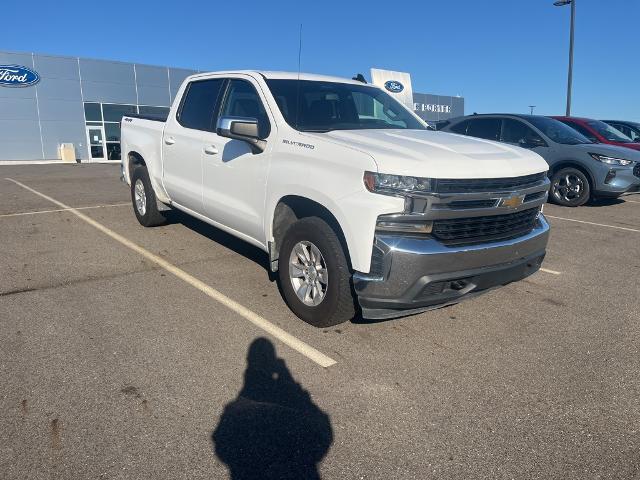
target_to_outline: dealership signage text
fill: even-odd
[[[451,106],[449,105],[434,104],[414,103],[414,111],[432,112],[443,113],[451,113]]]
[[[0,65],[0,86],[15,87],[24,87],[36,84],[41,79],[38,73],[26,67],[18,65]]]

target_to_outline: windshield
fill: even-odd
[[[631,138],[630,138],[615,128],[601,121],[595,120],[590,120],[585,123],[607,140],[610,141],[625,143],[630,143],[632,142]]]
[[[571,145],[593,143],[579,132],[559,121],[551,118],[543,117],[529,117],[526,119],[553,141],[557,143]]]
[[[412,129],[427,130],[426,126],[419,121],[397,101],[380,89],[366,85],[332,82],[279,79],[281,80],[267,80],[267,84],[271,91],[282,114],[289,125],[301,131],[327,132],[333,130],[375,129]],[[298,107],[298,97],[301,101]]]

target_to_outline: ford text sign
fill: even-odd
[[[384,86],[387,91],[394,93],[398,93],[403,92],[404,88],[403,84],[397,81],[393,80],[389,80],[384,83]]]
[[[39,82],[40,78],[38,73],[26,67],[18,65],[0,65],[0,86],[9,87],[25,87],[33,85]]]

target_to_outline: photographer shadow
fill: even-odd
[[[273,344],[265,338],[257,338],[249,348],[243,386],[236,399],[226,405],[219,422],[211,437],[217,457],[229,467],[231,480],[264,479],[320,479],[317,466],[328,451],[333,441],[333,433],[329,416],[314,404],[308,392],[295,381],[283,360],[277,357]]]

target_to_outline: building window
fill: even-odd
[[[90,102],[84,102],[85,121],[87,128],[92,127],[94,128],[92,135],[96,135],[95,126],[104,130],[104,142],[99,134],[100,140],[98,145],[90,141],[92,159],[101,159],[106,157],[109,160],[121,160],[121,136],[120,123],[123,116],[140,113],[147,115],[168,116],[169,111],[169,107],[141,105],[117,104]]]

